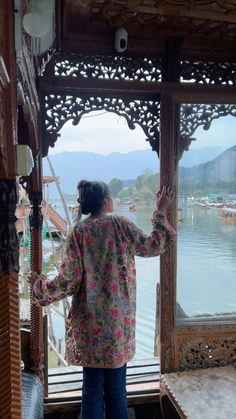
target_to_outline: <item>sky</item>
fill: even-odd
[[[84,151],[97,153],[107,155],[113,152],[127,153],[136,150],[150,149],[150,145],[145,139],[145,135],[142,129],[138,124],[134,130],[130,130],[124,117],[119,116],[114,113],[98,111],[87,114],[82,117],[80,122],[77,126],[73,126],[71,121],[67,122],[60,131],[61,137],[58,138],[55,148],[50,148],[50,155],[60,153],[64,151]],[[221,146],[224,150],[236,144],[236,117],[227,116],[214,120],[209,130],[205,131],[201,127],[192,135],[198,139],[190,145],[192,149]]]

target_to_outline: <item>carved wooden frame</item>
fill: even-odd
[[[178,323],[176,325],[175,318],[176,290],[176,249],[173,247],[161,257],[161,285],[160,318],[161,330],[160,334],[161,348],[161,372],[163,373],[180,370],[216,366],[220,366],[235,362],[236,358],[236,322],[235,318],[223,318],[206,322],[201,320]],[[210,95],[203,89],[197,93],[191,94],[191,88],[189,93],[174,91],[167,95],[165,93],[161,98],[161,138],[160,142],[162,175],[161,179],[161,183],[168,183],[172,185],[177,193],[178,181],[178,161],[180,156],[181,142],[181,136],[178,136],[179,128],[179,122],[175,117],[176,111],[181,103],[195,104],[196,103],[209,105],[228,104],[236,103],[236,92],[232,88],[230,96],[220,88],[214,87],[214,94]],[[170,211],[170,219],[174,226],[176,224],[175,213],[175,204]]]
[[[48,145],[53,145],[57,137],[58,131],[66,120],[71,119],[77,124],[82,114],[94,108],[88,104],[92,97],[99,101],[95,108],[100,110],[108,97],[107,110],[113,98],[122,98],[128,105],[131,100],[139,99],[144,101],[149,99],[160,98],[160,150],[161,184],[168,184],[173,186],[177,197],[178,169],[178,161],[184,150],[188,149],[193,131],[186,130],[180,131],[180,103],[199,104],[197,108],[204,113],[204,106],[215,104],[215,113],[205,118],[196,118],[194,128],[204,123],[208,127],[212,120],[222,114],[228,113],[217,104],[236,104],[236,87],[228,84],[223,85],[208,83],[203,84],[189,83],[178,83],[175,78],[167,78],[165,82],[140,82],[134,79],[130,80],[107,80],[96,78],[97,73],[92,78],[80,76],[76,64],[74,77],[60,74],[55,75],[54,63],[50,63],[44,78],[40,82],[42,114],[45,121],[43,137],[45,145],[44,153],[47,154]],[[211,322],[208,327],[205,323],[182,325],[175,325],[175,297],[176,275],[176,247],[172,246],[161,258],[160,311],[160,339],[161,369],[163,373],[179,369],[213,364],[213,360],[209,356],[209,351],[203,351],[204,344],[211,343],[216,359],[216,353],[222,352],[222,341],[227,342],[228,347],[226,360],[219,356],[214,362],[221,364],[230,361],[234,352],[228,334],[235,336],[234,325],[226,321],[215,324]],[[185,362],[183,360],[196,344],[196,340],[199,336],[203,336],[200,341],[201,347],[195,354],[194,360],[191,365],[191,359]],[[68,110],[63,110],[63,102],[66,97],[70,97],[73,112],[72,116],[68,114]],[[170,210],[169,217],[172,224],[176,226],[176,201]],[[58,123],[47,121],[46,112],[48,110],[58,118]],[[43,101],[46,95],[51,95],[51,104]],[[198,355],[205,356],[205,362],[198,361]],[[119,110],[113,102],[113,106],[118,114]],[[62,111],[63,121],[59,119]]]
[[[96,111],[105,109],[106,111],[113,112],[120,116],[123,116],[126,120],[129,128],[133,130],[138,124],[143,130],[147,141],[149,141],[151,146],[154,151],[159,151],[159,107],[160,105],[158,97],[154,98],[139,98],[135,95],[130,95],[129,98],[123,97],[110,97],[104,94],[96,95],[92,93],[86,95],[77,93],[73,94],[47,94],[43,97],[44,117],[43,142],[43,155],[47,155],[48,145],[53,146],[58,136],[58,132],[67,121],[71,120],[73,125],[77,125],[83,115],[92,111]]]

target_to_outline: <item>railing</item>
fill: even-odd
[[[60,216],[57,212],[52,206],[52,205],[46,202],[43,205],[43,213],[44,217],[50,221],[65,237],[67,234],[67,227],[68,225],[66,220]]]
[[[68,224],[66,220],[58,214],[56,210],[54,209],[50,203],[44,201],[42,207],[43,214],[46,220],[49,220],[61,234],[63,234],[66,238],[67,234]],[[25,204],[23,205],[19,205],[16,209],[16,213],[15,213],[17,218],[16,227],[18,232],[20,232],[24,231],[25,224],[24,224],[26,219],[29,215],[30,211],[30,206],[29,204]]]
[[[160,368],[159,357],[150,359],[134,360],[127,364],[127,376],[126,383],[128,399],[128,404],[141,404],[146,402],[151,403],[159,401],[160,381]],[[82,367],[72,366],[67,367],[55,368],[48,369],[48,396],[45,400],[45,413],[56,411],[60,404],[60,407],[79,406],[81,402],[82,380]]]

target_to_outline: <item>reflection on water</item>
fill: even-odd
[[[187,208],[183,210],[182,221],[178,223],[178,238],[177,253],[178,257],[177,272],[177,301],[187,316],[193,317],[206,314],[225,313],[236,312],[236,260],[235,256],[236,242],[236,223],[225,223],[217,218],[220,210],[212,209],[205,211],[194,208]],[[154,353],[155,315],[156,303],[156,285],[159,280],[159,257],[147,258],[136,257],[137,281],[137,341],[136,358],[145,358],[152,357]],[[147,233],[151,232],[151,224],[150,220],[153,208],[149,206],[137,207],[137,212],[129,212],[128,207],[120,206],[115,209],[115,213],[127,216]],[[54,312],[55,326],[55,332],[58,339],[64,335],[64,327],[63,320]],[[49,243],[46,247],[45,259],[48,260],[50,253]],[[55,270],[53,262],[48,269]]]
[[[177,300],[188,317],[202,317],[212,315],[229,314],[236,313],[236,223],[230,223],[222,221],[218,217],[220,213],[218,209],[212,209],[204,211],[193,208],[186,208],[183,213],[184,222],[178,224],[177,277]]]

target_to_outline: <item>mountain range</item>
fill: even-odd
[[[236,181],[236,145],[226,150],[215,158],[208,162],[202,164],[187,168],[188,167],[180,167],[180,171],[179,175],[180,181],[188,180],[190,182],[197,182],[200,184],[205,185],[209,184],[213,182],[223,182],[230,183]]]
[[[114,177],[124,180],[131,179],[135,179],[147,169],[152,170],[154,173],[159,172],[159,161],[155,152],[148,149],[145,150],[138,150],[126,153],[112,153],[108,155],[104,155],[88,152],[63,152],[50,156],[50,160],[54,169],[56,176],[60,176],[60,182],[61,188],[64,193],[73,194],[76,192],[76,186],[79,180],[83,178],[101,180],[108,182]],[[236,145],[222,153],[222,149],[217,147],[198,149],[191,149],[183,155],[180,163],[182,176],[189,176],[196,179],[196,176],[208,176],[208,171],[211,170],[211,177],[218,169],[219,163],[225,179],[230,179],[235,168],[236,160],[234,154],[229,151],[236,148]],[[43,169],[44,175],[51,175],[46,157],[43,163]],[[50,197],[57,197],[55,185],[50,185]],[[202,175],[197,174],[199,168]]]

